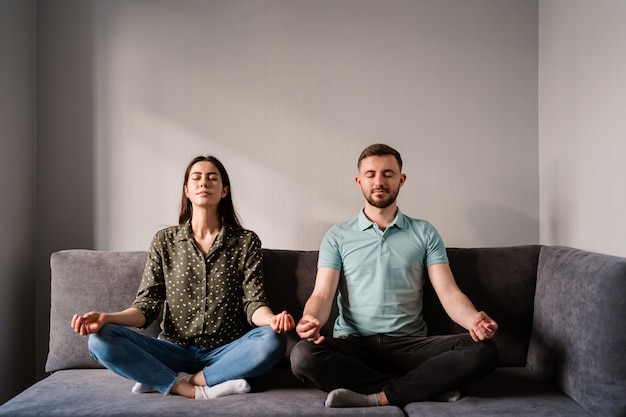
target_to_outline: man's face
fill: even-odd
[[[400,172],[399,164],[393,155],[384,155],[382,156],[370,156],[363,159],[359,169],[359,174],[355,180],[360,187],[367,202],[371,205],[378,208],[386,208],[393,204],[396,200],[400,188],[404,183],[406,176]]]

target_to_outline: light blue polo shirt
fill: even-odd
[[[427,328],[422,316],[423,288],[426,276],[425,267],[448,262],[445,246],[438,232],[429,222],[404,216],[399,209],[396,217],[390,226],[383,232],[361,212],[354,218],[334,226],[327,232],[320,247],[318,267],[327,267],[343,271],[339,284],[338,304],[340,313],[334,325],[334,337],[349,335],[368,335],[381,334],[395,336],[426,336]]]

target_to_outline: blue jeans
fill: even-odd
[[[345,338],[328,338],[319,345],[304,340],[297,343],[291,353],[292,372],[303,382],[329,392],[337,388],[345,388],[364,394],[384,392],[390,404],[402,406],[412,402],[425,400],[444,392],[459,388],[473,380],[483,376],[495,368],[498,360],[497,348],[491,340],[477,343],[472,340],[468,333],[442,336],[418,337],[367,336],[359,337],[349,336]]]
[[[208,386],[212,386],[228,380],[259,376],[274,367],[284,355],[286,350],[286,336],[275,332],[268,326],[254,328],[240,338],[226,345],[213,349],[191,346],[183,347],[171,342],[143,335],[123,326],[106,323],[98,333],[89,335],[88,345],[91,355],[101,364],[117,374],[134,381],[153,387],[165,395],[169,393],[177,378],[178,372],[196,373],[201,370]]]

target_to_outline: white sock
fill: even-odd
[[[443,402],[453,402],[457,401],[461,398],[461,394],[459,390],[453,390],[448,392],[447,392],[437,395],[432,398],[432,401]]]
[[[153,387],[137,382],[136,382],[132,388],[131,392],[136,393],[148,393],[159,392]],[[177,378],[178,380],[183,379],[188,382],[193,375],[188,373],[180,372]]]
[[[345,407],[365,407],[378,406],[377,394],[360,394],[347,389],[340,388],[334,390],[329,393],[325,402],[325,406],[334,408]]]
[[[184,372],[179,372],[177,378],[177,380],[179,380],[183,379],[188,382],[189,382],[191,377],[193,376],[193,374],[189,374]]]
[[[250,391],[250,387],[245,379],[237,379],[233,380],[229,380],[211,387],[207,387],[195,386],[196,392],[195,399],[203,399],[201,400],[214,399],[220,397],[236,394],[246,393]]]
[[[135,393],[149,393],[158,392],[156,389],[150,386],[142,384],[143,383],[136,382],[132,388],[132,392]]]

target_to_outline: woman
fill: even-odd
[[[89,335],[88,346],[93,357],[115,373],[137,382],[133,388],[134,392],[158,391],[165,395],[174,394],[197,399],[208,399],[231,394],[247,392],[250,388],[245,379],[265,373],[283,357],[286,347],[286,333],[295,327],[293,317],[285,311],[275,315],[269,307],[263,287],[262,255],[261,242],[254,232],[243,229],[233,206],[230,182],[224,166],[214,157],[198,156],[191,161],[185,172],[178,225],[158,231],[152,241],[142,281],[135,300],[130,308],[119,312],[107,313],[93,311],[83,315],[74,315],[70,325],[82,336]],[[157,318],[162,305],[164,311],[159,338],[152,338],[133,331],[129,327],[146,328]]]

